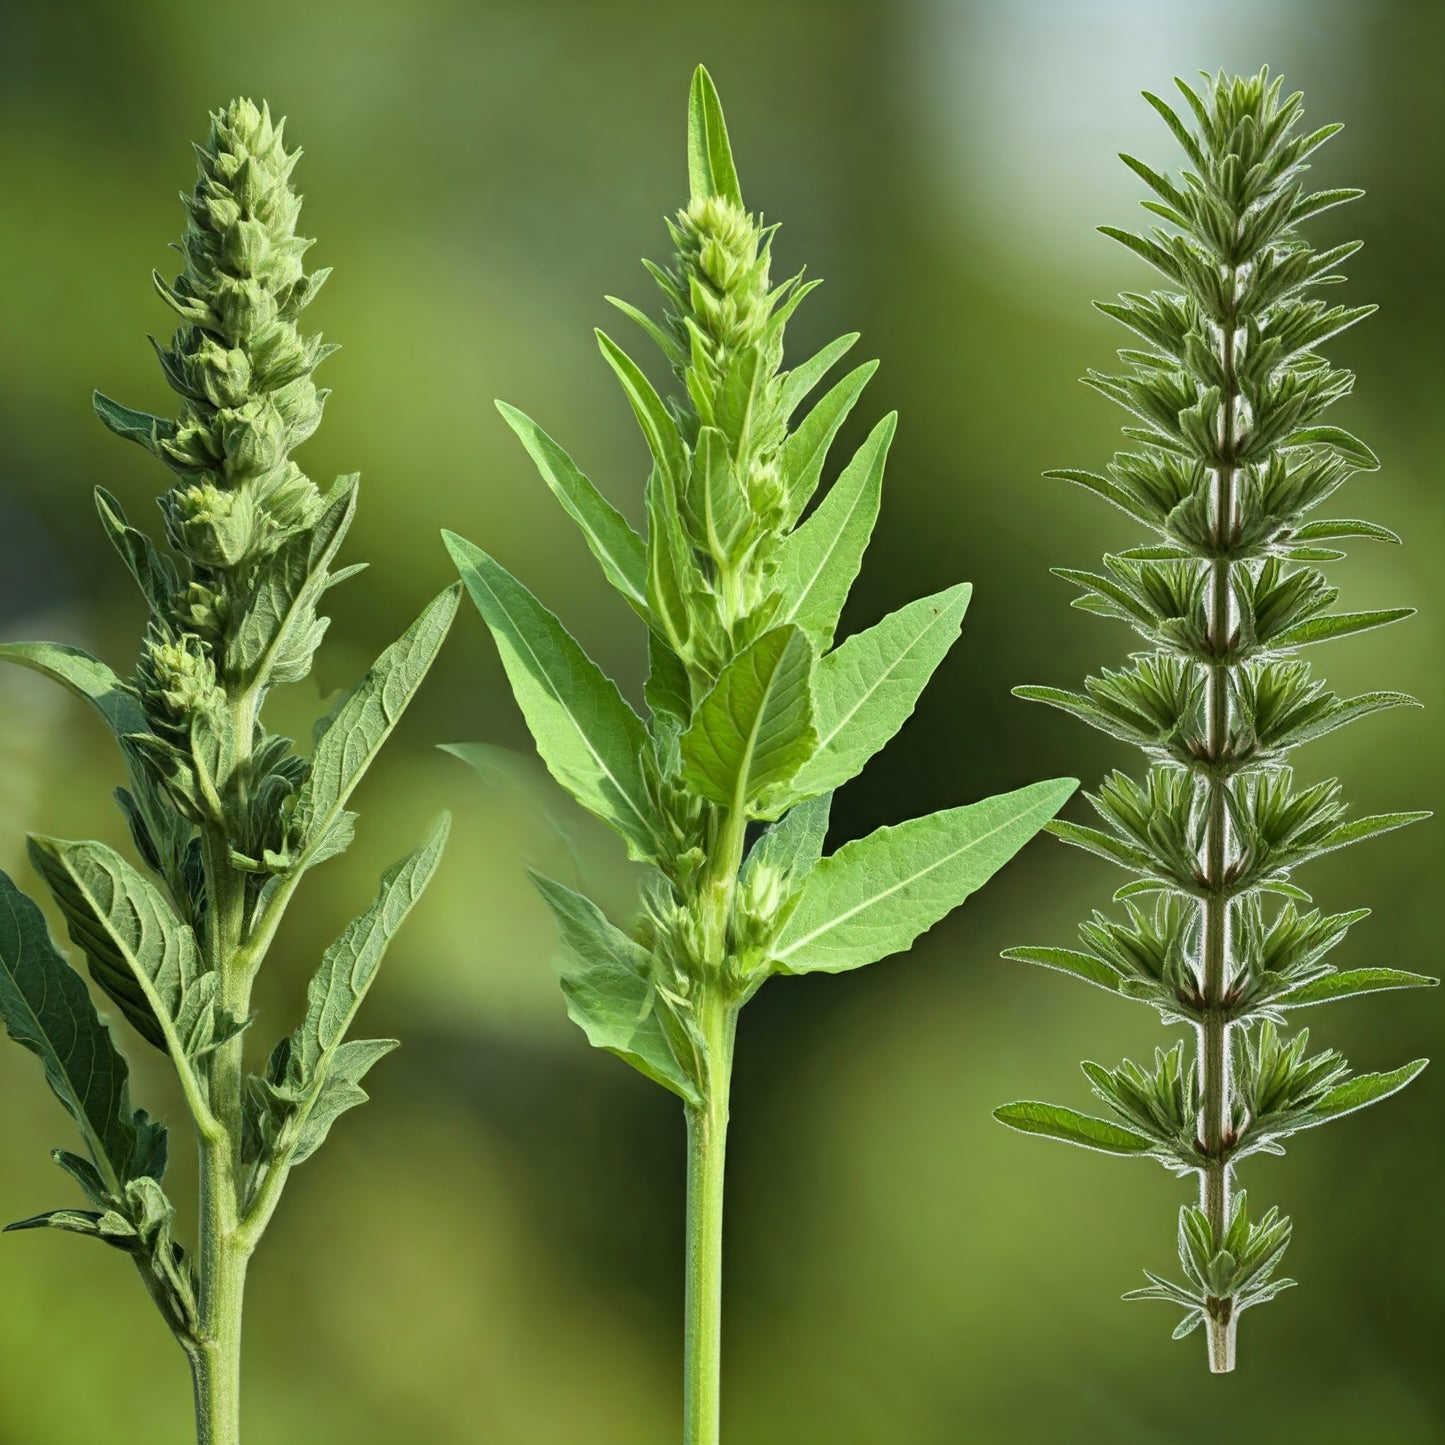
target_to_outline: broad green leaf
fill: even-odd
[[[900,608],[872,628],[851,637],[818,661],[813,684],[816,703],[817,750],[793,782],[792,792],[802,797],[834,789],[856,775],[871,757],[895,735],[913,711],[920,694],[956,638],[972,591],[966,583]]]
[[[896,427],[897,413],[890,413],[875,427],[813,514],[783,543],[776,584],[784,600],[778,623],[795,622],[811,635],[822,650],[830,645],[843,604],[856,576],[878,512],[884,463]]]
[[[1062,948],[1026,946],[1007,949],[1000,955],[1005,959],[1029,962],[1060,971],[1114,993],[1118,993],[1122,975],[1109,964],[1091,954]]]
[[[994,1117],[1000,1122],[1021,1132],[1040,1135],[1094,1150],[1117,1155],[1134,1155],[1146,1153],[1155,1146],[1148,1138],[1120,1125],[1061,1106],[1029,1101],[1009,1104],[994,1110]]]
[[[117,737],[149,731],[149,724],[136,694],[106,666],[80,649],[58,644],[39,642],[0,643],[0,661],[12,662],[40,673],[59,683],[94,709]]]
[[[562,985],[570,1017],[583,1029],[592,1045],[619,1055],[634,1068],[693,1104],[701,1099],[696,1085],[675,1058],[660,1018],[650,980],[650,959],[646,950],[610,923],[592,901],[552,880],[533,872],[532,880],[552,911],[573,963],[562,972]]]
[[[0,871],[0,1016],[11,1038],[41,1058],[48,1085],[78,1125],[95,1168],[111,1193],[118,1193],[141,1155],[151,1155],[164,1128],[134,1113],[130,1106],[127,1065],[93,1004],[85,984],[54,947],[40,909]]]
[[[635,414],[656,465],[666,481],[671,498],[680,497],[687,472],[686,450],[674,419],[636,363],[602,331],[598,330],[596,334],[602,353],[621,383]]]
[[[743,205],[740,187],[718,94],[709,73],[703,66],[698,66],[693,76],[689,101],[688,132],[688,160],[690,192],[694,201],[716,196],[725,198],[741,209]]]
[[[1291,1008],[1317,1004],[1365,993],[1408,988],[1435,987],[1440,981],[1432,977],[1390,968],[1365,968],[1325,974],[1271,1001],[1274,1006]]]
[[[447,634],[458,605],[460,590],[455,584],[430,602],[410,628],[381,654],[360,683],[335,710],[313,748],[311,772],[297,799],[296,813],[311,851],[324,847],[349,798],[424,679]]]
[[[681,741],[683,777],[692,788],[711,800],[740,811],[753,807],[765,790],[787,782],[816,747],[810,679],[815,660],[806,635],[794,625],[770,630],[729,661],[711,691],[701,700]]]
[[[187,996],[200,982],[202,963],[195,935],[176,915],[156,886],[112,849],[97,842],[72,842],[32,835],[29,846],[30,860],[49,886],[66,921],[71,939],[85,954],[93,978],[148,1043],[170,1054],[180,1069],[195,1052],[181,1027],[198,1022],[186,1008]],[[201,1049],[210,1043],[209,1037],[201,1038]],[[213,993],[213,980],[203,993]]]
[[[369,1096],[359,1082],[374,1064],[399,1046],[398,1040],[358,1040],[341,1043],[332,1054],[322,1083],[301,1124],[289,1163],[294,1166],[309,1158],[325,1140],[334,1122],[342,1113],[367,1101]]]
[[[442,534],[469,592],[496,640],[506,674],[540,754],[552,774],[583,806],[614,828],[626,840],[631,856],[646,862],[656,848],[644,771],[647,738],[643,724],[612,681],[594,663],[551,611],[494,559],[453,533]]]
[[[647,616],[645,551],[643,542],[625,518],[576,466],[568,454],[539,426],[519,410],[499,400],[495,406],[523,444],[541,476],[571,518],[577,524],[608,580],[641,615]]]
[[[362,1003],[393,937],[424,892],[438,866],[449,831],[450,815],[443,813],[422,845],[383,873],[377,897],[370,906],[347,926],[338,939],[327,949],[309,985],[306,1016],[292,1037],[291,1055],[303,1081],[312,1085],[327,1078],[332,1060]]]
[[[820,860],[828,826],[832,796],[831,791],[794,806],[779,820],[768,827],[750,850],[743,869],[744,876],[758,867],[767,867],[792,876],[797,883],[817,865]]]
[[[809,412],[787,439],[782,450],[781,465],[787,492],[787,525],[796,523],[815,492],[832,443],[865,386],[877,369],[879,363],[871,361],[858,367],[839,380]]]
[[[1416,612],[1414,608],[1397,608],[1318,617],[1292,628],[1271,640],[1271,648],[1292,648],[1334,639],[1374,629],[1411,616]]]
[[[1390,1072],[1358,1075],[1332,1088],[1310,1109],[1311,1123],[1327,1122],[1381,1101],[1402,1090],[1420,1074],[1428,1064],[1427,1059],[1419,1059]]]
[[[878,830],[847,845],[819,863],[806,878],[799,903],[782,930],[773,950],[774,963],[782,973],[835,972],[862,966],[901,951],[984,884],[1052,817],[1077,787],[1075,780],[1061,779],[1032,785],[1014,792]]]

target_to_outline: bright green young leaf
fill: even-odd
[[[878,363],[871,360],[846,374],[819,400],[784,444],[781,463],[787,490],[787,517],[790,524],[797,521],[815,492],[832,443],[865,386],[877,369]]]
[[[1040,1135],[1102,1152],[1120,1155],[1134,1155],[1146,1153],[1155,1146],[1148,1138],[1118,1124],[1080,1113],[1067,1107],[1029,1101],[1012,1103],[994,1110],[994,1118],[1020,1132]]]
[[[41,910],[0,871],[0,1018],[11,1038],[41,1058],[48,1085],[78,1125],[93,1164],[109,1192],[118,1194],[140,1156],[152,1154],[157,1144],[154,1134],[164,1140],[164,1128],[135,1113],[130,1106],[127,1067],[82,980],[53,946]]]
[[[807,637],[798,627],[786,626],[770,630],[731,660],[708,695],[701,701],[681,742],[684,780],[705,798],[738,810],[750,809],[767,789],[787,782],[816,747],[810,679],[815,661]]]
[[[675,1058],[658,1013],[659,1003],[650,984],[651,959],[647,951],[610,923],[592,901],[552,880],[533,872],[533,881],[552,911],[572,960],[561,976],[570,1017],[583,1029],[592,1044],[621,1056],[631,1066],[691,1103],[700,1098],[696,1084]]]
[[[1118,992],[1122,976],[1114,967],[1091,954],[1063,948],[1024,946],[1004,950],[1001,956],[1007,959],[1030,962],[1062,972],[1114,993]]]
[[[634,859],[649,860],[656,848],[644,770],[647,737],[642,723],[614,684],[588,656],[556,617],[499,563],[465,540],[447,531],[443,536],[468,590],[493,635],[511,686],[542,758],[552,775],[584,806],[623,836]]]
[[[602,353],[621,383],[635,414],[656,465],[666,480],[669,493],[674,497],[680,496],[687,469],[685,448],[674,419],[636,363],[604,333],[598,330],[596,334]]]
[[[778,622],[795,622],[811,635],[821,650],[831,645],[841,608],[857,574],[878,513],[885,460],[896,426],[896,413],[890,413],[875,427],[813,514],[784,541],[775,585],[785,600]]]
[[[1415,1079],[1427,1066],[1429,1060],[1419,1059],[1390,1072],[1357,1075],[1329,1090],[1309,1111],[1311,1123],[1322,1123],[1336,1119],[1383,1100],[1400,1091]]]
[[[820,862],[829,821],[832,796],[830,791],[795,806],[766,829],[750,851],[744,866],[744,876],[759,867],[767,867],[792,877],[796,884]]]
[[[862,966],[903,950],[981,886],[1039,831],[1078,786],[1073,779],[1038,783],[1005,795],[879,829],[822,860],[807,877],[800,901],[776,941],[772,954],[776,967],[784,973],[837,972]]]
[[[693,75],[689,106],[688,131],[688,165],[691,196],[694,201],[720,195],[741,209],[743,205],[740,187],[718,94],[710,75],[703,66],[698,66]]]
[[[802,797],[833,789],[855,776],[872,756],[894,736],[912,713],[922,691],[956,638],[972,589],[966,583],[900,608],[873,627],[850,638],[819,660],[813,680],[818,738],[817,750],[793,782],[793,791]]]
[[[1289,630],[1272,641],[1272,646],[1280,648],[1295,648],[1308,644],[1331,640],[1378,628],[1414,615],[1414,608],[1394,608],[1374,611],[1340,614],[1315,618]]]
[[[608,580],[643,617],[647,615],[646,586],[646,564],[644,544],[623,515],[597,489],[556,442],[523,412],[499,400],[495,406],[521,441],[545,482],[577,526]]]

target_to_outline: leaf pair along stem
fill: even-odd
[[[1319,418],[1354,385],[1351,373],[1331,368],[1316,349],[1374,309],[1329,307],[1311,295],[1358,246],[1315,252],[1297,227],[1359,191],[1304,191],[1308,159],[1339,127],[1300,132],[1301,98],[1264,73],[1207,80],[1201,91],[1179,81],[1186,115],[1147,94],[1189,161],[1177,181],[1128,156],[1123,159],[1153,192],[1144,207],[1167,224],[1144,236],[1103,228],[1166,278],[1167,288],[1100,306],[1146,344],[1120,352],[1124,375],[1089,374],[1086,382],[1131,413],[1125,433],[1136,449],[1117,454],[1105,473],[1056,473],[1112,503],[1153,534],[1148,543],[1106,558],[1103,572],[1057,571],[1083,590],[1076,606],[1129,624],[1149,645],[1125,668],[1088,679],[1083,694],[1036,686],[1019,690],[1144,750],[1151,769],[1142,784],[1117,772],[1089,799],[1107,827],[1055,823],[1055,833],[1137,875],[1115,894],[1128,920],[1097,914],[1081,929],[1085,950],[1021,947],[1008,953],[1155,1007],[1166,1024],[1192,1026],[1197,1047],[1156,1049],[1154,1066],[1082,1067],[1113,1120],[1035,1101],[1004,1106],[997,1117],[1014,1128],[1121,1155],[1150,1155],[1179,1175],[1198,1175],[1199,1203],[1181,1210],[1177,1239],[1184,1284],[1148,1272],[1149,1286],[1126,1295],[1183,1307],[1176,1339],[1203,1327],[1212,1372],[1234,1369],[1239,1316],[1294,1283],[1276,1275],[1292,1225],[1273,1208],[1254,1221],[1234,1178],[1240,1161],[1400,1090],[1426,1066],[1422,1059],[1385,1073],[1354,1075],[1334,1051],[1307,1054],[1307,1029],[1286,1040],[1280,1030],[1294,1009],[1373,991],[1433,986],[1435,979],[1393,968],[1338,970],[1323,960],[1369,910],[1323,915],[1291,877],[1309,859],[1426,818],[1416,811],[1346,821],[1335,781],[1297,788],[1287,760],[1295,747],[1413,698],[1383,691],[1345,700],[1326,690],[1295,655],[1302,646],[1394,623],[1409,609],[1342,614],[1317,564],[1342,558],[1341,539],[1399,540],[1385,528],[1353,519],[1309,520],[1309,514],[1376,458],[1358,439]]]
[[[453,533],[445,541],[490,632],[541,759],[559,784],[616,832],[649,874],[642,919],[625,930],[574,889],[536,877],[568,952],[561,979],[569,1013],[590,1038],[681,1098],[687,1122],[688,1183],[683,1413],[685,1445],[716,1445],[720,1428],[723,1195],[733,1047],[739,1011],[770,976],[851,970],[904,950],[1001,868],[1060,807],[1076,783],[1060,779],[875,831],[823,857],[831,796],[900,730],[959,630],[970,594],[964,585],[918,600],[835,646],[837,623],[875,523],[895,417],[882,418],[814,507],[830,448],[876,364],[860,365],[805,404],[857,339],[847,335],[785,371],[783,328],[814,282],[771,282],[772,230],[745,209],[718,98],[704,69],[692,82],[688,134],[690,201],[671,223],[673,265],[649,267],[666,303],[661,323],[627,303],[615,303],[656,344],[678,383],[665,401],[641,368],[608,336],[598,342],[636,417],[650,454],[644,539],[538,424],[503,403],[499,407],[613,586],[649,630],[647,717],[640,716],[553,613],[491,556]]]

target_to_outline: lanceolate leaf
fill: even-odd
[[[502,401],[496,403],[498,410],[522,442],[547,485],[582,532],[585,540],[609,581],[643,617],[647,615],[646,586],[646,564],[644,544],[623,515],[608,502],[559,445],[529,417]]]
[[[604,356],[618,377],[631,404],[656,465],[667,481],[670,494],[675,497],[680,494],[686,470],[685,449],[674,419],[663,404],[651,384],[633,360],[604,333],[597,331],[597,337]]]
[[[427,887],[438,866],[449,831],[450,815],[442,814],[422,846],[384,872],[376,899],[365,912],[352,921],[325,953],[308,989],[307,1014],[293,1036],[291,1052],[305,1082],[326,1078],[332,1055],[338,1048],[366,996],[390,942]]]
[[[581,803],[625,838],[632,856],[646,861],[654,854],[655,843],[644,772],[645,728],[614,684],[583,651],[557,618],[500,564],[462,538],[444,532],[446,544],[496,642],[510,683],[542,758],[552,775]]]
[[[1126,1127],[1060,1106],[1037,1102],[1016,1102],[994,1110],[994,1118],[1020,1132],[1041,1135],[1102,1152],[1120,1155],[1136,1155],[1148,1153],[1154,1146],[1151,1140]]]
[[[856,576],[878,512],[884,463],[896,426],[896,412],[880,421],[809,519],[788,537],[782,549],[776,585],[785,600],[779,622],[796,622],[813,637],[820,649],[830,645],[846,595]]]
[[[159,552],[146,534],[128,525],[125,515],[117,500],[103,488],[96,487],[97,508],[108,536],[137,583],[152,613],[159,618],[167,618],[171,612],[177,577],[173,564]]]
[[[700,65],[694,73],[689,105],[688,158],[690,190],[694,200],[719,195],[731,201],[740,209],[743,205],[739,183],[720,102],[710,74]]]
[[[109,668],[80,649],[58,644],[38,642],[0,643],[0,659],[27,667],[56,681],[94,708],[117,737],[151,730],[138,698]]]
[[[1061,948],[1025,946],[1006,949],[1001,956],[1010,960],[1025,961],[1060,971],[1112,992],[1119,992],[1122,975],[1105,961],[1087,953]]]
[[[1078,784],[1065,778],[1037,784],[998,797],[883,828],[844,847],[818,864],[807,877],[800,900],[772,950],[776,967],[784,973],[835,972],[862,966],[903,950],[982,885],[1051,819]]]
[[[1436,978],[1390,968],[1363,968],[1326,974],[1288,992],[1272,1002],[1283,1009],[1323,1003],[1364,993],[1410,988],[1436,987],[1440,981]]]
[[[768,867],[792,876],[797,883],[820,862],[828,825],[832,796],[830,792],[794,806],[779,820],[768,827],[749,853],[744,868],[745,874],[759,867]]]
[[[784,414],[789,416],[841,358],[858,341],[860,333],[853,332],[843,336],[828,344],[812,357],[792,369],[783,376],[780,404]]]
[[[374,1064],[399,1046],[396,1040],[358,1040],[341,1043],[332,1053],[321,1084],[300,1128],[290,1162],[294,1166],[310,1157],[325,1140],[333,1123],[342,1113],[367,1101],[369,1097],[359,1082]]]
[[[814,678],[818,749],[794,782],[793,792],[808,796],[837,787],[860,772],[867,760],[893,737],[913,711],[919,696],[956,637],[971,593],[969,584],[960,585],[902,608],[865,632],[854,635],[819,661]]]
[[[314,747],[310,776],[299,794],[296,811],[310,846],[320,845],[345,808],[345,804],[424,679],[447,634],[459,601],[460,589],[454,584],[431,602],[409,629],[378,658],[367,674],[336,711]]]
[[[732,659],[709,694],[702,700],[681,743],[684,779],[711,801],[742,810],[755,804],[766,789],[787,782],[816,747],[810,684],[814,656],[804,633],[795,626],[772,629]]]
[[[1377,628],[1413,615],[1414,608],[1396,608],[1375,611],[1340,614],[1316,618],[1302,624],[1273,639],[1271,646],[1278,649],[1290,649],[1313,643],[1330,640]]]
[[[93,1004],[83,981],[54,948],[39,908],[0,872],[0,1016],[10,1037],[41,1058],[49,1086],[78,1125],[94,1164],[111,1193],[119,1193],[138,1155],[150,1151],[154,1142],[137,1140],[137,1118],[129,1104],[127,1066]],[[160,1125],[140,1120],[141,1131],[165,1133]]]
[[[533,872],[534,883],[552,911],[572,960],[561,976],[569,1015],[585,1032],[593,1045],[616,1054],[637,1070],[692,1103],[699,1099],[697,1085],[675,1058],[658,1013],[660,1004],[650,982],[651,959],[647,951],[610,923],[592,901],[556,882]]]
[[[196,983],[201,967],[198,945],[190,927],[179,920],[156,886],[111,849],[97,842],[69,842],[36,836],[30,840],[30,859],[50,887],[64,915],[72,940],[84,951],[93,977],[146,1040],[184,1066],[188,1051],[177,1029],[187,991]]]
[[[787,484],[787,516],[790,524],[797,521],[815,492],[832,443],[865,386],[877,369],[878,362],[872,361],[858,367],[839,380],[818,402],[789,437],[783,448],[782,465]]]
[[[1428,1064],[1427,1059],[1419,1059],[1390,1072],[1358,1075],[1331,1089],[1309,1111],[1311,1124],[1327,1122],[1383,1100],[1400,1091],[1416,1078]]]

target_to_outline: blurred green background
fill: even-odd
[[[850,328],[884,364],[843,443],[895,404],[903,414],[881,521],[846,621],[853,627],[959,578],[977,587],[963,637],[904,734],[838,801],[833,838],[1062,772],[1089,779],[1137,757],[1008,692],[1024,680],[1069,684],[1128,650],[1125,632],[1073,610],[1049,564],[1085,565],[1134,537],[1123,518],[1039,472],[1106,460],[1121,418],[1074,381],[1124,340],[1088,303],[1148,277],[1092,226],[1133,223],[1142,189],[1114,152],[1174,165],[1173,144],[1136,92],[1202,68],[1272,66],[1305,90],[1311,119],[1348,122],[1316,174],[1371,194],[1316,228],[1320,240],[1367,237],[1346,294],[1384,309],[1335,348],[1363,382],[1338,415],[1384,458],[1343,507],[1402,532],[1404,549],[1363,548],[1336,572],[1348,606],[1415,604],[1420,618],[1317,656],[1336,688],[1408,687],[1428,708],[1373,720],[1308,750],[1302,772],[1338,771],[1360,811],[1440,805],[1445,520],[1442,508],[1441,62],[1445,5],[1399,1],[733,0],[729,5],[452,0],[40,5],[0,6],[0,636],[54,636],[130,668],[142,610],[95,523],[89,489],[104,482],[140,517],[165,477],[90,416],[92,385],[138,407],[172,407],[143,335],[169,325],[147,273],[167,260],[208,108],[244,92],[289,115],[315,260],[336,272],[310,317],[344,348],[322,373],[336,394],[301,460],[319,481],[359,467],[363,508],[345,555],[373,566],[339,594],[318,678],[275,699],[276,715],[300,730],[449,577],[439,526],[479,540],[538,590],[636,697],[643,640],[490,405],[501,394],[541,419],[622,507],[639,512],[644,449],[589,330],[627,331],[602,294],[655,304],[638,258],[666,253],[661,218],[685,198],[683,123],[690,66],[705,59],[722,89],[748,201],[779,222],[778,264],[828,279],[792,327],[797,357]],[[1170,1270],[1180,1185],[1158,1170],[1026,1140],[993,1124],[989,1108],[1019,1095],[1086,1104],[1080,1056],[1111,1062],[1165,1040],[1152,1013],[997,958],[1009,942],[1067,942],[1118,881],[1108,868],[1044,839],[913,953],[852,976],[774,982],[745,1014],[735,1077],[724,1411],[731,1445],[1216,1440],[1396,1444],[1444,1440],[1441,1078],[1246,1169],[1251,1195],[1297,1217],[1288,1270],[1303,1286],[1245,1320],[1237,1375],[1207,1378],[1199,1338],[1171,1345],[1167,1310],[1118,1304],[1145,1266]],[[455,838],[433,894],[404,932],[368,1005],[368,1029],[407,1041],[315,1163],[298,1172],[251,1276],[246,1407],[252,1441],[643,1445],[677,1438],[683,1126],[673,1099],[586,1044],[565,1018],[551,969],[552,933],[521,866],[575,867],[524,794],[483,786],[435,742],[527,742],[484,628],[467,606],[435,674],[364,790],[357,848],[311,880],[262,989],[258,1047],[290,1028],[312,961],[444,802],[457,811]],[[184,1363],[121,1257],[72,1238],[29,1235],[0,1243],[0,1443],[188,1440]],[[46,683],[0,673],[0,862],[29,883],[25,830],[120,840],[114,752],[93,718]],[[1316,865],[1304,880],[1328,907],[1373,906],[1337,961],[1439,970],[1438,823]],[[45,1150],[72,1141],[31,1056],[0,1047],[0,1217],[72,1202]],[[1369,1069],[1435,1050],[1445,1009],[1437,995],[1388,995],[1317,1015],[1317,1035]],[[575,822],[576,867],[623,914],[636,884],[609,838]],[[177,1120],[180,1101],[137,1045],[142,1100]],[[191,1158],[182,1150],[173,1189],[187,1207]]]

